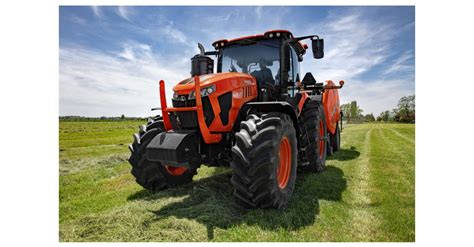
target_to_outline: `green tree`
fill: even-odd
[[[356,101],[352,101],[351,103],[344,104],[340,107],[345,119],[347,119],[347,121],[348,123],[356,121],[360,121],[363,120],[364,116],[362,114],[363,110],[359,108]]]
[[[347,104],[342,104],[340,107],[341,110],[343,114],[343,118],[345,118],[349,124],[350,120],[350,103],[345,103]]]
[[[357,103],[356,101],[352,101],[350,104],[350,114],[351,118],[356,119],[358,116],[359,115]]]
[[[123,119],[125,119],[125,115],[123,113],[120,118]]]
[[[392,114],[393,118],[392,121],[400,122],[401,116],[400,118],[400,113],[398,109],[394,109],[392,110]]]
[[[373,114],[371,112],[370,114],[366,114],[364,117],[364,121],[370,122],[374,122],[375,120],[375,118]]]
[[[401,97],[397,105],[398,109],[396,109],[396,114],[400,122],[410,122],[415,120],[415,95],[412,95],[408,96]]]
[[[390,112],[389,111],[385,111],[381,113],[380,116],[382,121],[387,122],[388,122],[390,116]]]
[[[359,108],[356,101],[352,101],[350,104],[350,113],[351,119],[356,120],[360,120],[364,117],[363,116],[362,114],[363,110]]]

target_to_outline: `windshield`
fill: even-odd
[[[221,50],[219,59],[218,72],[240,72],[249,74],[253,76],[261,83],[269,83],[274,85],[278,85],[280,80],[279,76],[280,72],[280,40],[276,39],[269,40],[264,40],[253,43],[249,45],[239,45],[237,44],[231,45]]]

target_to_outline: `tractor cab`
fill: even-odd
[[[210,73],[214,73],[208,69],[213,67],[214,61],[205,55],[217,55],[217,73],[221,73],[236,72],[249,74],[256,79],[259,93],[259,101],[280,100],[292,93],[296,85],[302,77],[300,73],[299,64],[302,60],[308,46],[298,42],[302,39],[309,38],[320,41],[317,43],[313,43],[313,50],[322,50],[322,42],[324,41],[317,36],[308,36],[299,38],[295,38],[292,33],[286,30],[274,30],[266,32],[262,35],[256,35],[243,37],[229,40],[224,39],[213,42],[213,47],[217,50],[212,52],[205,52],[201,48],[201,55],[196,55],[192,64],[198,64],[197,57],[206,64],[201,67],[206,68],[204,71],[194,70],[193,76]],[[319,56],[314,58],[322,58],[322,52]]]
[[[230,45],[222,49],[219,53],[217,71],[218,73],[227,72],[238,72],[250,74],[255,77],[259,84],[267,84],[270,86],[275,86],[280,84],[280,57],[279,40],[274,39],[270,40],[263,40],[259,42],[251,42],[247,45],[235,44]]]

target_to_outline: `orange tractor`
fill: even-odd
[[[311,40],[314,59],[324,58],[323,40],[316,35],[297,37],[287,30],[272,30],[260,35],[249,36],[228,40],[219,40],[213,43],[214,51],[205,52],[203,45],[198,44],[201,52],[191,59],[191,77],[181,81],[173,87],[172,108],[167,105],[164,82],[160,80],[159,87],[162,115],[151,118],[134,136],[134,142],[130,145],[132,172],[139,184],[147,189],[155,191],[191,182],[201,164],[212,166],[231,166],[232,172],[231,183],[234,189],[233,194],[238,204],[247,208],[284,208],[288,204],[294,188],[297,171],[322,172],[325,167],[326,156],[340,148],[341,114],[337,89],[343,88],[343,80],[337,86],[331,81],[319,84],[309,71],[302,79],[299,68],[308,47],[299,41],[306,39]],[[214,74],[214,61],[210,56],[217,56],[217,68]]]

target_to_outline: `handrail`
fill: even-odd
[[[159,86],[160,99],[162,114],[165,130],[172,130],[172,125],[169,119],[168,111],[167,106],[166,98],[164,81],[160,79]]]

